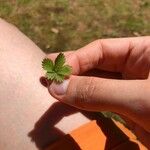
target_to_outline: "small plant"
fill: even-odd
[[[70,75],[72,70],[71,66],[67,65],[65,65],[65,57],[63,53],[59,53],[59,54],[55,60],[54,64],[53,61],[47,58],[43,59],[42,63],[42,67],[46,72],[46,77],[49,81],[50,80],[61,83],[65,78],[66,77]]]

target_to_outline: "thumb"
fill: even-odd
[[[80,76],[76,76],[72,75],[71,77],[60,84],[52,83],[49,88],[49,91],[53,97],[63,102],[78,108],[91,111],[101,111],[106,110],[113,111],[118,113],[127,112],[128,109],[134,109],[135,107],[139,108],[140,103],[138,102],[140,97],[141,97],[144,87],[143,81],[141,80],[122,80],[106,79],[94,77]]]
[[[148,115],[147,111],[149,107],[148,102],[149,101],[144,98],[147,97],[148,99],[147,93],[149,93],[147,89],[149,89],[146,84],[146,80],[123,80],[107,79],[95,77],[80,76],[76,76],[72,75],[69,79],[60,84],[57,84],[53,82],[49,87],[48,89],[52,96],[64,103],[71,105],[80,109],[91,111],[111,111],[126,116],[133,121],[138,124],[146,130],[149,129],[149,124],[147,120],[148,118],[147,113]]]

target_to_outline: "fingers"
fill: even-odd
[[[140,81],[129,81],[121,80],[105,79],[94,77],[75,76],[71,76],[70,80],[66,80],[61,84],[57,84],[53,82],[49,89],[51,94],[58,99],[64,102],[79,108],[88,110],[93,111],[109,110],[112,111],[116,112],[117,109],[117,111],[121,111],[127,107],[132,107],[133,103],[130,102],[134,102],[134,106],[135,105],[135,101],[139,99],[139,95],[141,94],[141,90],[143,82],[139,80]],[[58,87],[63,89],[60,93],[56,90],[54,89]]]
[[[137,37],[135,38],[123,38],[109,39],[105,39],[97,40],[76,51],[69,53],[69,56],[67,56],[67,63],[69,63],[73,68],[73,74],[80,74],[94,68],[102,69],[107,71],[120,72],[127,72],[135,74],[142,73],[142,77],[146,71],[146,75],[149,68],[149,63],[150,65],[149,59],[148,50],[150,46],[149,41],[150,43],[150,37]],[[51,58],[51,55],[48,56]]]
[[[99,48],[100,40],[96,40],[98,41],[95,41],[76,51],[66,52],[64,53],[66,57],[66,61],[67,61],[66,63],[72,66],[73,70],[72,74],[78,75],[76,74],[82,74],[82,73],[94,68],[96,68],[97,65],[100,58],[102,54],[101,48],[100,50]],[[48,58],[52,59],[56,58],[57,54],[55,55],[56,54],[52,54],[48,55]]]
[[[143,127],[146,131],[150,132],[149,108],[150,107],[149,98],[149,87],[147,83],[149,81],[145,80],[122,80],[106,79],[94,77],[77,76],[71,75],[70,79],[66,80],[61,84],[57,84],[54,82],[48,87],[50,94],[60,101],[78,108],[90,111],[110,111],[118,113],[128,117],[135,122]]]

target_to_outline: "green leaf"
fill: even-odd
[[[54,70],[56,70],[56,71],[64,65],[65,61],[65,57],[63,53],[60,53],[55,60],[55,63]]]
[[[48,72],[47,71],[46,76],[48,80],[53,80],[57,82],[62,82],[64,79],[64,75],[60,75],[54,72]]]
[[[62,75],[56,74],[55,79],[53,79],[57,82],[61,82],[60,83],[64,81],[64,76]]]
[[[47,72],[46,75],[47,79],[50,80],[54,80],[56,75],[56,73],[54,72]]]
[[[66,76],[70,75],[72,70],[71,66],[67,65],[65,65],[61,67],[57,72],[57,74]]]
[[[66,78],[65,77],[70,75],[72,70],[71,66],[67,65],[63,65],[65,64],[65,57],[63,53],[60,53],[55,60],[55,64],[53,64],[53,61],[49,59],[44,59],[42,62],[42,66],[45,71],[46,69],[46,76],[48,80],[54,80],[56,82],[61,82],[59,83],[64,82],[62,81]]]
[[[45,58],[42,62],[42,66],[44,70],[49,71],[53,71],[54,65],[52,61],[53,60],[51,60],[47,58]]]

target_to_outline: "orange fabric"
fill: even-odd
[[[105,122],[105,124],[101,124],[100,122],[94,120],[89,123],[88,123],[73,131],[69,134],[65,136],[60,140],[48,147],[46,150],[146,150],[148,149],[144,146],[138,141],[133,133],[121,124],[121,123],[106,119]],[[104,126],[107,124],[109,126]]]

